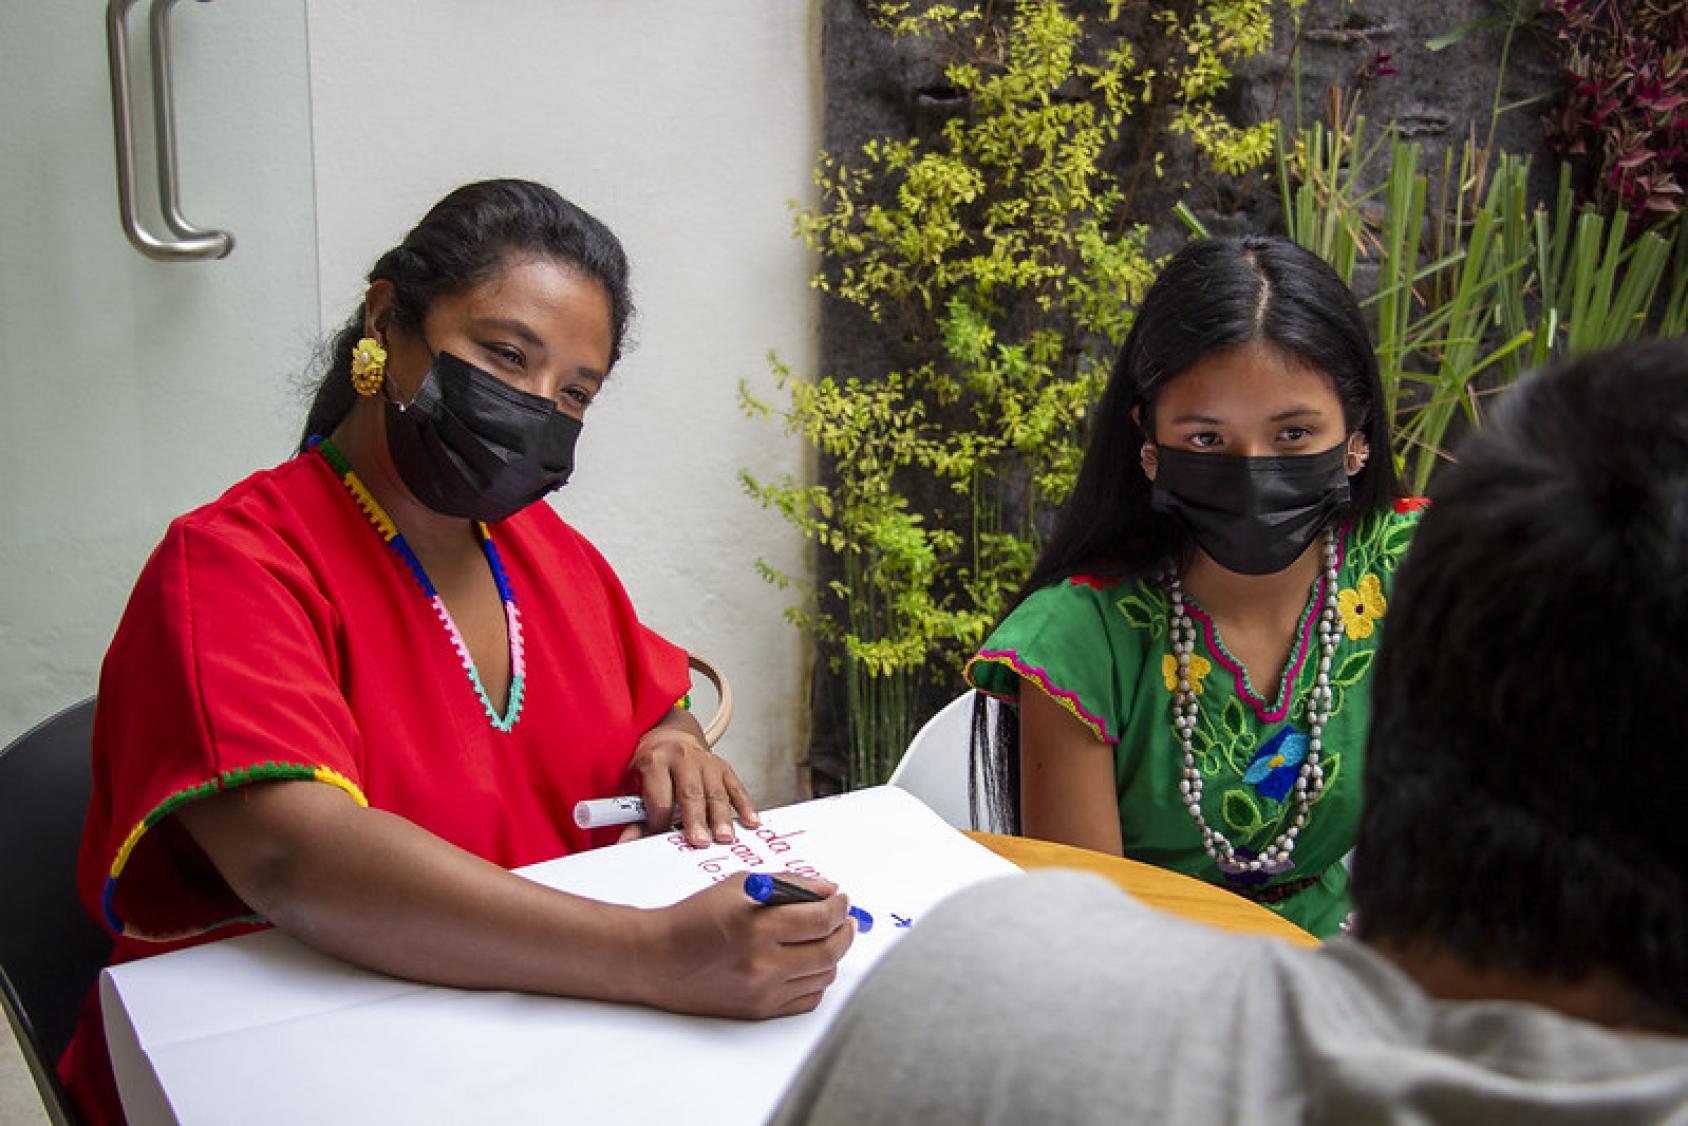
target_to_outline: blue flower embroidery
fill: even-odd
[[[1245,783],[1254,785],[1259,795],[1281,802],[1292,789],[1300,767],[1306,757],[1309,741],[1306,735],[1286,725],[1262,746],[1251,761],[1243,777]]]

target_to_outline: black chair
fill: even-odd
[[[0,751],[0,928],[0,997],[53,1122],[77,1121],[53,1069],[71,1039],[82,1002],[108,959],[113,941],[85,912],[76,893],[75,874],[82,827],[91,788],[90,764],[94,701],[91,697],[42,722]]]

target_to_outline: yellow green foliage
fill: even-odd
[[[944,77],[964,105],[931,141],[881,137],[845,158],[821,153],[816,166],[817,205],[796,215],[796,233],[822,257],[816,287],[858,308],[912,346],[919,358],[902,370],[804,378],[773,360],[778,407],[740,387],[747,412],[772,417],[818,452],[828,472],[822,484],[742,475],[746,489],[818,545],[836,578],[787,615],[816,636],[848,684],[852,786],[882,781],[912,733],[913,684],[918,679],[956,680],[960,659],[978,644],[1036,557],[1040,526],[1072,488],[1082,451],[1086,416],[1158,264],[1145,252],[1146,228],[1130,221],[1130,202],[1107,163],[1127,121],[1152,106],[1217,168],[1232,173],[1257,166],[1274,152],[1269,130],[1236,127],[1214,108],[1235,63],[1270,46],[1272,2],[1154,3],[1147,19],[1121,1],[1091,27],[1057,0],[1022,0],[983,6],[898,2],[877,5],[877,20],[889,34],[939,37],[951,51]],[[1128,25],[1172,40],[1172,49],[1150,52],[1126,35]],[[793,580],[764,565],[763,576],[784,589]]]

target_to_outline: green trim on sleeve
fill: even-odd
[[[238,923],[264,923],[264,918],[254,915],[235,916],[200,927],[169,933],[142,932],[129,927],[116,913],[114,903],[117,882],[135,849],[147,832],[189,802],[259,782],[281,780],[311,780],[333,785],[345,791],[361,806],[367,807],[369,802],[358,786],[342,774],[324,766],[270,762],[223,772],[209,781],[173,792],[140,819],[116,851],[103,889],[101,906],[105,924],[114,935],[152,942],[171,942]]]

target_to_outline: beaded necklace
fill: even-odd
[[[520,616],[510,581],[488,528],[480,521],[473,522],[475,534],[488,563],[503,606],[508,631],[511,678],[507,707],[502,717],[490,699],[460,631],[421,562],[379,503],[361,482],[342,453],[327,438],[313,438],[310,445],[335,472],[376,531],[415,580],[444,629],[494,729],[508,733],[521,715],[524,688],[525,658]]]
[[[1327,527],[1324,546],[1324,599],[1319,618],[1320,658],[1307,706],[1308,748],[1294,783],[1295,814],[1290,826],[1256,857],[1241,859],[1223,832],[1208,825],[1200,806],[1204,781],[1195,759],[1192,738],[1199,716],[1199,703],[1190,681],[1190,659],[1196,642],[1196,630],[1185,609],[1181,582],[1175,574],[1167,579],[1170,608],[1170,642],[1177,660],[1177,686],[1173,702],[1173,720],[1183,752],[1183,768],[1179,785],[1181,799],[1202,836],[1204,849],[1226,875],[1254,872],[1279,873],[1291,866],[1291,854],[1308,820],[1310,806],[1322,790],[1325,777],[1320,763],[1323,727],[1330,717],[1333,695],[1328,682],[1336,640],[1338,569],[1336,532]]]

